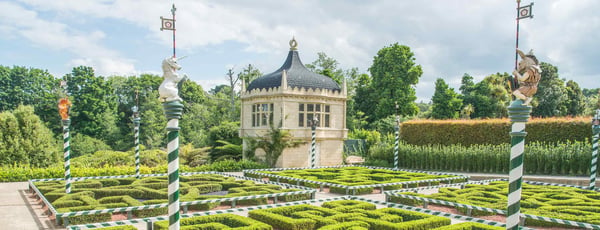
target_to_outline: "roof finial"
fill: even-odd
[[[297,50],[297,44],[298,46],[297,40],[296,42],[294,35],[291,41],[290,39],[289,46],[290,44],[290,50]]]

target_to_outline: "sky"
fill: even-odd
[[[428,102],[433,94],[436,78],[442,78],[457,91],[463,74],[468,73],[478,81],[493,73],[512,72],[514,67],[517,3],[513,0],[369,0],[300,0],[296,1],[264,0],[22,0],[0,1],[0,65],[33,67],[47,70],[56,77],[62,77],[78,65],[93,66],[97,76],[135,76],[143,73],[162,74],[160,63],[164,58],[172,55],[172,32],[160,30],[161,25],[160,16],[171,18],[171,4],[176,5],[176,40],[178,57],[188,56],[179,62],[183,67],[180,71],[201,85],[207,91],[219,84],[227,84],[226,72],[231,67],[236,74],[250,63],[265,74],[275,71],[284,61],[289,50],[289,41],[293,36],[297,41],[301,59],[306,64],[314,61],[320,51],[337,60],[342,69],[358,68],[360,72],[367,73],[378,50],[395,43],[409,46],[423,72],[416,89],[418,101]],[[520,20],[519,48],[527,52],[532,48],[539,60],[557,66],[561,78],[576,81],[583,88],[600,88],[600,0],[543,0],[533,4],[533,18]],[[522,0],[521,5],[527,5],[532,1]]]

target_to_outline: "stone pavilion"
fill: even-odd
[[[346,108],[347,92],[345,80],[341,86],[329,77],[315,73],[307,69],[301,62],[297,48],[297,41],[293,38],[290,42],[290,50],[285,61],[281,67],[273,72],[260,77],[251,82],[246,89],[242,82],[241,103],[241,120],[240,137],[257,137],[265,135],[272,124],[276,127],[281,123],[281,129],[289,131],[294,138],[303,142],[298,148],[286,148],[276,163],[276,167],[310,167],[311,137],[312,137],[311,126],[316,117],[316,166],[329,166],[342,164],[343,141],[347,138],[346,119]],[[260,158],[264,156],[264,151],[257,149],[255,155]],[[247,148],[246,142],[243,148]]]

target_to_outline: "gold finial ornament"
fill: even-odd
[[[295,41],[295,37],[293,37],[291,41],[290,39],[289,46],[290,44],[290,50],[297,50],[297,46],[298,44],[296,40]]]

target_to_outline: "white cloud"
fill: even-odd
[[[214,63],[220,68],[226,64],[250,61],[261,66],[278,66],[284,57],[291,36],[296,36],[304,63],[310,63],[321,50],[339,61],[342,68],[358,67],[366,72],[378,50],[395,42],[410,46],[416,57],[416,63],[423,66],[424,73],[417,88],[419,99],[432,96],[435,78],[443,78],[456,90],[463,74],[468,73],[480,81],[484,76],[497,72],[510,72],[514,66],[515,2],[503,0],[475,1],[469,0],[445,1],[326,1],[311,0],[301,1],[259,1],[177,0],[177,44],[182,50],[197,54],[208,47],[218,47],[229,42],[242,44],[241,52],[266,54],[277,63],[265,64],[265,60],[250,60],[233,56],[225,63]],[[91,63],[103,73],[117,73],[121,71],[135,71],[136,65],[145,61],[139,57],[134,57],[103,44],[109,32],[93,27],[94,22],[106,19],[144,29],[147,33],[139,35],[140,39],[146,39],[145,44],[158,43],[162,46],[171,45],[171,33],[159,31],[159,16],[170,17],[170,4],[160,0],[137,1],[75,0],[19,0],[27,9],[15,3],[0,3],[10,8],[0,18],[18,21],[14,26],[0,25],[0,33],[7,36],[16,31],[39,47],[52,47],[57,50],[71,52],[74,57],[72,63]],[[538,2],[534,6],[534,18],[521,21],[520,47],[526,50],[533,48],[540,59],[558,66],[562,77],[589,82],[589,76],[600,76],[600,66],[594,62],[600,58],[598,42],[600,38],[600,16],[596,12],[600,7],[600,2],[589,0],[572,1],[555,0]],[[52,14],[54,17],[42,17],[37,14]],[[203,79],[210,79],[221,80],[221,76]],[[266,73],[275,69],[260,69]]]
[[[119,52],[105,47],[101,43],[106,36],[103,31],[95,30],[84,31],[75,29],[64,23],[60,22],[46,20],[40,17],[38,13],[32,10],[26,9],[19,5],[7,2],[0,2],[0,8],[7,10],[0,15],[0,20],[9,22],[13,22],[8,26],[4,26],[8,30],[29,41],[38,48],[54,50],[54,52],[67,52],[76,57],[68,64],[77,65],[85,65],[94,67],[97,73],[103,75],[114,73],[131,73],[135,72],[133,61],[120,56]]]

